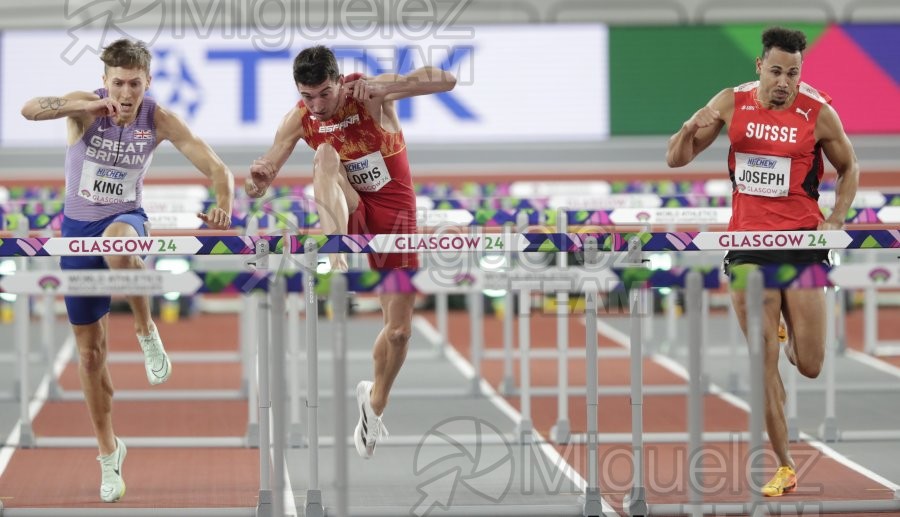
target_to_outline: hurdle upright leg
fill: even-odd
[[[519,327],[520,361],[520,405],[521,419],[516,428],[516,435],[521,443],[531,443],[533,425],[531,411],[530,372],[530,326],[531,294],[529,288],[522,288],[519,295]]]
[[[837,344],[835,334],[836,301],[834,288],[826,288],[826,297],[825,302],[826,306],[825,317],[826,331],[825,340],[825,362],[824,366],[825,372],[826,396],[825,418],[819,428],[819,437],[826,442],[833,442],[839,440],[839,432],[836,421],[836,376],[835,365]]]
[[[270,417],[271,399],[269,385],[268,365],[269,361],[269,318],[270,304],[267,294],[259,294],[257,310],[258,332],[257,369],[258,385],[259,440],[260,474],[260,485],[258,497],[257,512],[258,517],[273,517],[272,496],[270,442]]]
[[[338,273],[332,278],[331,291],[331,299],[334,309],[333,331],[334,341],[333,349],[334,393],[335,416],[334,420],[336,513],[336,517],[346,517],[349,513],[349,477],[348,448],[346,426],[348,405],[347,400],[347,312],[347,280],[345,275]]]
[[[644,324],[642,320],[642,315],[646,305],[646,287],[633,286],[629,293],[630,321],[630,374],[632,433],[632,459],[633,475],[632,486],[623,504],[630,515],[647,515],[647,507],[644,483],[643,452],[644,447],[643,440],[643,336]]]
[[[286,291],[285,280],[275,273],[272,278],[269,285],[271,341],[271,357],[277,359],[269,362],[272,400],[271,412],[272,426],[272,443],[271,452],[272,456],[273,490],[272,510],[275,517],[283,517],[285,513],[285,449],[287,433],[287,397],[285,368],[286,362],[280,359],[285,357]]]
[[[319,399],[318,382],[318,343],[317,339],[318,309],[318,299],[316,291],[316,267],[318,260],[318,246],[311,238],[304,243],[304,289],[306,322],[307,374],[307,434],[309,446],[309,485],[306,492],[305,516],[310,517],[321,517],[325,514],[321,490],[319,486],[319,439],[318,416]],[[336,386],[334,392],[337,398],[340,394]],[[336,448],[340,448],[343,442],[337,441]]]
[[[30,338],[30,309],[29,296],[25,294],[17,294],[14,306],[14,331],[17,353],[19,377],[19,381],[17,386],[20,415],[19,430],[19,446],[28,448],[36,444],[29,412],[30,392],[29,366]],[[26,271],[26,258],[16,258],[17,266],[16,271]]]
[[[598,407],[599,399],[597,362],[598,358],[598,337],[597,320],[598,316],[597,293],[589,290],[585,293],[586,357],[586,371],[587,391],[586,395],[587,439],[586,453],[587,457],[587,471],[584,508],[583,515],[587,517],[603,516],[599,484],[598,461]]]
[[[701,474],[701,467],[696,459],[700,457],[703,446],[703,424],[704,392],[702,355],[704,351],[703,335],[705,330],[703,322],[708,308],[708,296],[702,285],[702,280],[699,272],[691,271],[686,278],[686,304],[688,316],[688,355],[689,389],[687,418],[689,433],[687,476],[690,507],[690,515],[702,516],[702,496],[700,492]]]
[[[569,292],[559,290],[556,294],[557,335],[557,369],[558,383],[557,404],[558,412],[556,424],[551,428],[551,439],[558,443],[568,443],[571,435],[570,424],[568,417],[568,345],[569,335],[568,328],[569,306]],[[562,234],[568,232],[567,213],[564,208],[559,208],[557,216],[557,231]],[[557,254],[557,265],[562,271],[568,268],[568,253],[564,251]]]
[[[750,387],[750,404],[751,408],[749,421],[750,449],[749,461],[750,469],[747,477],[751,495],[750,507],[753,511],[752,517],[766,514],[766,509],[763,505],[762,487],[764,480],[759,477],[762,470],[761,466],[764,453],[763,439],[765,412],[764,340],[763,333],[763,276],[761,271],[755,269],[749,272],[745,297],[747,335],[749,347],[750,365],[749,383]]]

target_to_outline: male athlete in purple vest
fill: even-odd
[[[233,197],[233,175],[218,156],[173,113],[166,110],[145,94],[149,87],[151,54],[143,43],[122,39],[106,47],[100,57],[104,64],[103,88],[90,92],[78,91],[59,97],[38,97],[30,100],[22,107],[22,115],[29,120],[67,119],[66,190],[62,231],[63,237],[135,237],[147,235],[147,217],[141,207],[143,178],[150,164],[153,152],[160,142],[167,139],[211,181],[216,197],[216,206],[198,216],[212,229],[229,229]],[[125,486],[121,473],[127,448],[113,432],[111,412],[113,388],[107,366],[109,297],[66,297],[66,306],[79,351],[79,375],[99,446],[101,470],[101,499],[106,502],[118,501],[124,494]],[[172,367],[152,319],[148,296],[128,297],[134,315],[137,338],[144,353],[146,373],[150,384],[160,384],[168,380]],[[96,256],[61,257],[61,269],[144,269],[143,259],[136,256]]]

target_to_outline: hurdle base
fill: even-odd
[[[260,440],[259,425],[258,423],[248,423],[247,430],[245,437],[248,447],[257,448],[259,447]]]
[[[531,420],[526,420],[524,419],[516,425],[515,434],[520,444],[528,444],[533,443],[534,436],[533,435],[533,425]]]
[[[550,435],[551,442],[552,441],[559,444],[568,444],[571,437],[571,430],[568,420],[560,420],[551,428]]]
[[[514,378],[510,376],[511,377],[504,377],[499,386],[498,390],[501,395],[507,396],[511,396],[517,391]]]
[[[602,502],[599,488],[586,488],[584,498],[583,513],[583,517],[604,517],[605,515],[602,508]]]
[[[303,426],[299,424],[291,424],[291,428],[288,434],[287,443],[290,448],[309,448],[309,442],[304,432]]]
[[[648,508],[645,496],[645,489],[642,487],[632,487],[627,495],[623,498],[623,509],[631,516],[644,516],[648,515]]]
[[[33,448],[36,446],[36,442],[34,434],[32,427],[30,423],[20,423],[19,430],[19,447],[24,448]]]
[[[325,517],[325,512],[322,502],[322,494],[320,490],[313,490],[311,489],[306,491],[306,500],[304,516],[307,517]]]
[[[48,386],[48,391],[47,396],[48,400],[52,400],[57,401],[63,399],[63,391],[60,385],[57,380],[52,376]]]
[[[256,517],[273,517],[273,494],[272,490],[266,490],[260,489],[258,493],[258,501],[256,513]]]
[[[742,385],[740,375],[733,372],[728,374],[728,379],[726,384],[729,393],[736,394],[745,391],[745,387]]]
[[[840,437],[840,433],[837,426],[835,417],[827,417],[820,426],[818,430],[819,438],[826,443],[839,441]]]
[[[787,424],[788,422],[788,438],[789,442],[800,442],[800,432],[799,427],[797,422],[797,418],[789,418]]]

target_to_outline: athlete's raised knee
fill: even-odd
[[[797,367],[799,372],[804,376],[813,379],[817,378],[821,372],[824,360],[822,359],[798,358]]]
[[[108,256],[104,257],[108,267],[113,270],[122,269],[135,269],[140,267],[140,259],[135,256],[122,256],[116,255],[114,256]]]
[[[338,168],[340,164],[340,158],[336,149],[330,143],[321,143],[316,149],[314,157],[314,172],[318,174],[325,173],[335,172]]]

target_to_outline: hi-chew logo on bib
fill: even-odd
[[[790,174],[791,158],[740,153],[735,153],[735,181],[738,191],[745,194],[767,197],[783,197],[788,195],[790,184]]]
[[[392,180],[391,176],[380,150],[358,159],[345,162],[343,164],[348,180],[355,190],[362,192],[377,192]]]
[[[136,201],[136,185],[141,171],[118,168],[102,165],[85,160],[83,164],[79,189],[79,195],[83,198],[98,204],[115,204]]]

